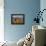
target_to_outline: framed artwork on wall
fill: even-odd
[[[25,15],[23,14],[11,14],[11,24],[20,25],[25,23]]]

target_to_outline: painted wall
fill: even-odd
[[[3,42],[4,40],[4,2],[3,1],[5,0],[0,0],[0,42]]]
[[[5,40],[10,41],[17,41],[21,38],[25,36],[29,31],[31,31],[32,24],[36,24],[33,22],[34,17],[38,16],[35,14],[35,13],[39,11],[40,7],[40,0],[5,0],[4,3],[5,1],[4,6],[5,4],[4,11],[4,27],[5,33],[4,31],[5,38],[4,36]],[[16,13],[25,14],[25,24],[23,25],[11,25],[11,14],[18,14]]]
[[[44,12],[42,16],[43,17],[43,22],[42,21],[40,21],[40,25],[45,26],[46,27],[46,10]],[[42,0],[40,1],[40,10],[46,9],[46,0]],[[45,40],[45,44],[46,44],[46,40]],[[45,35],[46,36],[46,35]],[[46,38],[45,39],[46,39]]]
[[[41,20],[40,25],[46,26],[46,10],[43,12],[42,18],[43,16],[43,23]],[[40,7],[41,11],[44,9],[46,9],[46,4],[46,0],[41,0],[40,3]]]

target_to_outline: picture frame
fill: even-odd
[[[11,14],[11,24],[17,25],[21,25],[25,23],[25,15],[23,14]]]

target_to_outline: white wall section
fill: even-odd
[[[4,40],[4,0],[0,0],[0,42],[3,42]]]

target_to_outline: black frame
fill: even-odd
[[[23,14],[11,14],[11,24],[17,25],[21,25],[25,23],[25,15]],[[23,17],[22,20],[23,18],[23,23],[14,23],[13,20],[14,19],[13,16],[22,16]]]

